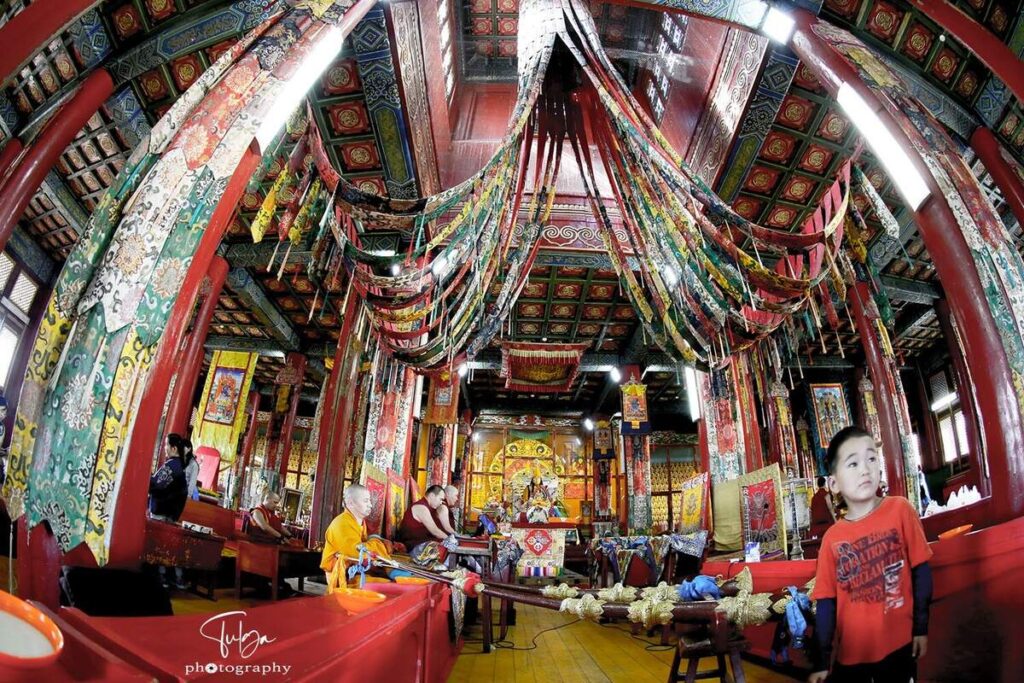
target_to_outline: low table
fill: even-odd
[[[298,578],[299,591],[303,590],[305,577],[320,575],[323,571],[320,567],[322,552],[299,547],[262,543],[242,539],[238,544],[235,577],[235,597],[241,599],[241,576],[244,572],[268,578],[271,583],[271,599],[276,601],[278,597],[279,579]]]

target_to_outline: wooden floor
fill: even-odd
[[[667,681],[675,648],[659,646],[656,638],[644,639],[632,637],[626,624],[598,625],[588,621],[576,621],[574,617],[536,607],[522,606],[517,609],[517,625],[510,628],[509,638],[516,648],[529,648],[536,641],[536,648],[529,650],[498,649],[486,655],[480,653],[480,645],[476,642],[466,643],[449,679],[449,683],[478,683],[488,681],[508,681],[542,683],[663,683]],[[743,662],[747,683],[767,683],[801,681],[750,662]],[[713,668],[714,659],[705,659],[701,668]],[[469,637],[478,636],[479,630],[474,628]]]

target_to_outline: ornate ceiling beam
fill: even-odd
[[[387,189],[392,198],[415,198],[418,194],[416,172],[413,164],[409,133],[399,91],[396,71],[383,8],[378,6],[369,11],[353,30],[351,37],[355,52],[360,79],[364,85],[365,97],[374,135],[381,157]]]
[[[407,112],[416,166],[416,174],[420,183],[421,194],[425,196],[439,192],[441,188],[437,157],[435,151],[432,130],[432,123],[422,49],[419,13],[416,1],[392,2],[387,6],[391,14],[395,38],[395,44],[402,81],[401,85]]]
[[[882,275],[880,279],[887,293],[891,299],[919,304],[931,304],[940,297],[940,292],[936,286],[928,282],[924,282],[888,275]]]
[[[583,353],[579,366],[579,372],[607,372],[620,365],[621,359],[617,354],[593,352],[595,353]],[[467,362],[469,370],[489,370],[496,371],[501,369],[501,357],[500,352],[488,351]]]
[[[209,335],[204,345],[206,349],[255,352],[261,355],[279,358],[284,358],[289,351],[282,343],[276,340],[268,340],[229,335]],[[315,345],[305,349],[304,354],[309,358],[325,358],[332,355],[326,345]]]
[[[898,326],[895,332],[895,338],[898,340],[905,338],[930,319],[935,318],[935,311],[932,306],[928,306],[919,310],[911,316],[902,324]]]
[[[268,298],[259,285],[249,274],[245,269],[236,267],[230,271],[226,283],[242,302],[270,331],[273,336],[283,343],[285,351],[299,351],[301,347],[300,338],[291,325]]]
[[[6,248],[16,254],[38,280],[48,286],[53,282],[58,271],[57,265],[19,225],[13,231]]]
[[[173,59],[235,36],[240,36],[284,9],[286,3],[282,0],[238,0],[225,7],[220,7],[212,11],[206,5],[171,22],[156,35],[151,37],[111,62],[107,67],[118,86]]]

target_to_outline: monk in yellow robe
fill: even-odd
[[[371,513],[372,505],[369,491],[363,485],[353,484],[346,488],[344,495],[345,510],[332,521],[326,532],[321,567],[327,574],[329,592],[335,587],[345,584],[345,570],[359,555],[361,545],[369,551],[385,558],[390,558],[389,544],[381,538],[368,538],[365,519]],[[368,582],[387,582],[387,579],[366,576]],[[348,583],[353,586],[357,586],[360,580],[357,575]]]

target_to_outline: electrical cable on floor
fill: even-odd
[[[496,649],[506,649],[516,651],[529,651],[537,648],[537,638],[544,633],[560,629],[580,622],[582,619],[577,619],[570,622],[544,629],[535,634],[532,639],[529,647],[516,647],[513,642],[508,640],[500,640],[492,642],[492,646]]]
[[[667,651],[675,649],[676,645],[665,645],[647,640],[647,638],[634,634],[630,628],[623,628],[618,626],[613,622],[597,624],[604,628],[609,628],[629,634],[631,638],[647,643],[645,650],[654,652],[663,651]]]

